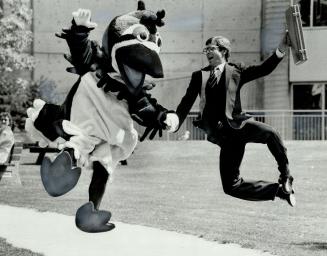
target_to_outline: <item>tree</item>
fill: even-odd
[[[28,51],[32,41],[32,33],[30,29],[32,18],[32,11],[30,8],[30,0],[0,0],[0,86],[0,111],[6,111],[11,112],[16,123],[21,129],[26,109],[31,103],[31,97],[34,97],[33,93],[37,94],[36,84],[27,79],[23,78],[21,72],[25,70],[31,70],[34,66],[34,58]]]

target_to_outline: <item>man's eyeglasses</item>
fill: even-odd
[[[210,52],[212,52],[216,50],[219,50],[219,47],[217,46],[208,46],[203,49],[203,53],[206,54]]]

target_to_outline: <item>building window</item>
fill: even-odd
[[[312,27],[323,26],[327,26],[327,0],[297,0],[299,1],[294,1],[294,2],[299,4],[300,6],[301,15],[302,19],[302,23],[304,27]]]
[[[326,85],[322,83],[313,83],[311,84],[294,84],[293,87],[293,109],[296,110],[311,110],[326,109]],[[322,106],[325,105],[324,107]]]
[[[305,139],[310,140],[325,140],[327,137],[327,105],[326,101],[327,93],[327,83],[302,83],[300,84],[292,84],[292,93],[293,111],[294,109],[293,118],[293,139],[297,140],[301,140]]]

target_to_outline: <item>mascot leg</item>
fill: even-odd
[[[33,102],[33,106],[27,110],[28,117],[26,120],[25,128],[32,138],[39,142],[40,147],[50,146],[51,147],[58,147],[58,145],[70,140],[72,136],[66,133],[63,128],[64,122],[69,122],[66,120],[67,112],[64,105],[61,106],[52,104],[48,104],[41,100],[39,98]],[[71,190],[76,184],[80,176],[81,172],[80,168],[75,167],[74,151],[70,149],[66,149],[59,154],[53,162],[47,157],[43,160],[41,167],[41,179],[45,189],[49,195],[56,197],[64,194]]]
[[[93,174],[91,182],[89,188],[89,201],[93,202],[95,209],[97,209],[98,210],[105,191],[106,186],[109,176],[108,172],[106,170],[102,165],[100,162],[97,161],[93,163]]]
[[[93,174],[91,182],[89,188],[89,202],[80,207],[77,211],[75,221],[77,227],[82,231],[92,233],[103,232],[112,230],[116,226],[112,223],[109,223],[112,214],[108,211],[99,211],[99,207],[104,194],[109,175],[107,171],[100,162],[93,162]]]

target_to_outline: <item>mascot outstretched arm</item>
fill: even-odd
[[[76,213],[76,226],[84,232],[102,232],[112,230],[115,226],[110,221],[111,215],[110,211],[100,211],[99,207],[106,187],[107,182],[119,161],[126,159],[133,152],[138,140],[138,135],[133,125],[133,120],[146,127],[142,140],[149,134],[150,139],[167,127],[166,122],[167,110],[159,104],[147,91],[152,88],[153,84],[145,82],[145,76],[149,75],[155,78],[163,78],[163,71],[159,56],[161,41],[157,28],[164,24],[162,18],[166,15],[163,10],[156,13],[146,10],[143,2],[139,1],[137,10],[114,18],[110,23],[104,33],[101,47],[95,42],[88,39],[90,31],[97,26],[91,19],[91,11],[80,9],[73,13],[72,26],[55,35],[66,40],[71,53],[63,56],[74,66],[66,70],[78,74],[79,78],[72,87],[62,105],[49,104],[39,99],[35,100],[33,106],[27,110],[26,129],[35,140],[39,141],[40,146],[47,146],[56,147],[61,150],[53,162],[49,158],[45,158],[41,166],[41,179],[46,191],[52,196],[60,196],[68,192],[75,187],[79,179],[82,168],[93,168],[93,174],[89,189],[89,201],[78,209]]]

